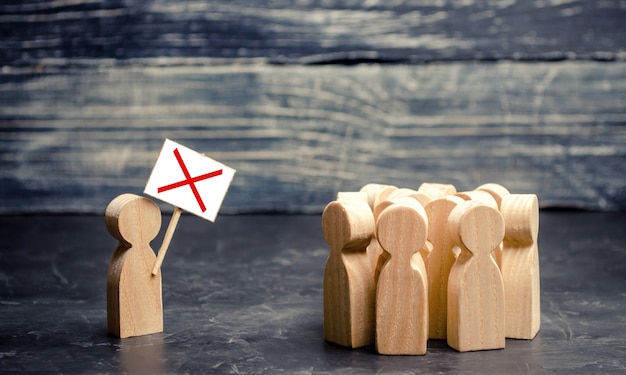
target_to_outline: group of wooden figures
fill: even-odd
[[[491,183],[480,186],[473,191],[457,192],[453,185],[425,183],[415,190],[370,183],[357,192],[338,193],[337,199],[326,206],[322,219],[324,237],[331,251],[324,269],[324,337],[327,341],[353,348],[375,344],[377,353],[389,355],[426,355],[428,339],[446,339],[449,346],[461,352],[505,348],[505,338],[534,339],[540,327],[539,264],[537,244],[539,213],[537,196],[533,194],[512,194],[503,186]]]

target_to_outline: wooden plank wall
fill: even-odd
[[[337,191],[355,190],[367,182],[382,182],[413,188],[425,181],[453,183],[462,191],[486,182],[499,182],[514,192],[538,194],[542,207],[570,207],[600,210],[626,209],[626,0],[469,0],[379,1],[375,0],[269,1],[126,1],[52,0],[2,2],[0,11],[0,213],[80,212],[101,213],[112,198],[123,192],[141,193],[165,136],[227,163],[238,171],[224,205],[224,212],[319,212]]]

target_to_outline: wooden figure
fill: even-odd
[[[383,201],[387,200],[392,193],[398,189],[396,186],[388,185],[379,190],[378,193],[375,198],[373,208],[374,206],[374,209]]]
[[[414,199],[423,207],[424,207],[432,200],[430,196],[412,189],[405,188],[401,188],[391,193],[388,199],[395,203],[399,199],[407,197]],[[426,262],[431,253],[433,249],[432,243],[427,239],[423,248],[419,251],[421,255],[424,262]]]
[[[370,183],[365,185],[358,191],[362,192],[366,192],[368,199],[368,204],[373,212],[374,208],[375,200],[381,190],[390,185],[386,185],[374,183]]]
[[[447,339],[447,292],[450,270],[455,261],[452,239],[448,232],[448,219],[451,212],[456,206],[464,202],[462,198],[452,195],[435,199],[426,205],[425,209],[428,219],[428,239],[433,248],[426,262],[426,267],[428,276],[429,316],[429,338],[438,339]]]
[[[401,198],[410,197],[416,200],[423,205],[429,201],[430,201],[430,197],[423,193],[420,193],[412,189],[404,188],[395,188],[382,190],[383,194],[384,195],[377,197],[375,205],[374,210],[373,209],[375,220],[376,220],[382,211],[394,203],[394,201]]]
[[[421,255],[424,262],[426,264],[434,248],[433,244],[428,240],[426,240],[425,243],[424,247],[422,247],[419,251],[420,255]]]
[[[504,196],[510,195],[510,192],[503,186],[498,184],[492,183],[488,183],[477,187],[475,190],[480,191],[485,191],[491,194],[496,201],[499,209],[500,208],[501,202]]]
[[[388,255],[379,277],[376,294],[376,349],[379,354],[400,355],[426,355],[428,335],[428,289],[426,271],[422,256],[417,252],[425,246],[428,229],[428,223],[424,209],[417,201],[411,198],[401,198],[382,212],[376,225],[377,237],[381,246]]]
[[[475,191],[457,192],[455,195],[465,200],[470,200],[482,203],[493,208],[498,209],[498,204],[495,198],[489,193],[485,191],[473,190]]]
[[[377,221],[382,211],[393,204],[393,200],[388,197],[386,198],[388,199],[381,200],[377,200],[374,209],[373,213],[375,221]]]
[[[534,339],[540,328],[540,277],[537,241],[539,226],[539,212],[537,196],[533,194],[514,194],[503,197],[501,209],[505,222],[505,231],[502,264],[502,274],[504,282],[506,322],[506,328],[505,333],[507,338],[526,339]]]
[[[324,272],[324,337],[327,341],[353,348],[369,345],[374,342],[374,311],[375,295],[374,268],[366,252],[374,231],[374,220],[370,207],[363,201],[354,199],[330,202],[326,207],[322,216],[322,227],[325,239],[330,249]]]
[[[460,352],[504,348],[505,346],[505,321],[504,288],[501,273],[490,253],[502,242],[504,235],[504,219],[498,210],[475,201],[466,201],[455,207],[449,215],[449,233],[461,250],[459,255],[451,269],[448,286],[447,343]]]
[[[499,209],[500,209],[502,200],[505,196],[507,196],[511,194],[508,189],[501,185],[493,183],[489,183],[479,186],[474,190],[481,191],[485,191],[492,195],[492,196],[496,201]],[[500,269],[502,268],[502,255],[503,243],[494,251],[493,255]]]
[[[427,195],[431,197],[431,199],[435,199],[441,197],[454,194],[457,192],[455,186],[450,184],[432,183],[422,183],[418,189],[418,191]]]
[[[351,199],[355,199],[363,201],[369,205],[373,204],[375,197],[371,199],[368,194],[375,192],[385,187],[385,185],[369,184],[365,186],[367,186],[371,191],[348,192],[341,192],[337,193],[336,201],[342,201]],[[374,236],[370,242],[368,246],[366,251],[373,267],[375,270],[378,266],[379,258],[381,252],[378,246],[378,243]],[[375,279],[374,284],[375,286],[376,282],[378,273],[374,274]],[[374,187],[378,185],[378,188]]]
[[[374,221],[376,221],[377,213],[381,211],[383,207],[387,207],[390,203],[385,199],[398,188],[392,185],[372,184],[374,183],[365,185],[361,188],[360,192],[366,192],[368,196],[368,203],[374,215]],[[383,253],[379,245],[374,232],[374,237],[367,248],[367,252],[370,258],[372,264],[375,269],[375,282],[377,282],[377,278],[384,259],[380,259]]]
[[[473,190],[475,191],[462,192],[454,194],[466,200],[470,200],[482,203],[499,210],[499,206],[496,198],[492,194],[485,190]],[[502,243],[500,243],[494,250],[492,254],[497,265],[501,270],[502,260]]]
[[[399,190],[396,186],[390,185],[382,185],[377,191],[373,201],[372,209],[375,223],[382,210],[392,204],[390,197],[395,191]],[[382,249],[379,244],[374,232],[374,238],[369,246],[367,250],[371,260],[375,268],[375,281],[377,282],[382,266],[386,260],[386,254]]]
[[[389,193],[386,199],[377,201],[377,205],[374,209],[374,217],[376,222],[380,214],[388,207],[396,203],[400,199],[407,198],[411,198],[415,200],[424,207],[427,203],[431,201],[430,197],[423,193],[418,192],[412,189],[404,188],[400,188],[394,190]],[[419,251],[425,263],[432,250],[432,244],[427,240],[424,247]],[[380,268],[386,259],[385,258],[385,253],[378,247],[378,258],[382,256],[383,260],[378,262],[377,270],[380,271]],[[371,245],[372,249],[377,244],[377,240],[375,245]]]
[[[415,199],[416,200],[424,207],[433,200],[430,196],[424,193],[420,192],[414,192],[416,193],[410,195],[410,197]]]
[[[105,221],[107,229],[119,242],[113,254],[108,271],[107,288],[107,316],[109,333],[121,338],[151,334],[163,331],[162,291],[160,270],[155,276],[151,272],[157,258],[149,243],[155,238],[161,228],[161,212],[157,205],[149,199],[131,194],[123,194],[111,201],[105,212]]]
[[[409,197],[413,198],[419,202],[423,207],[433,199],[430,196],[422,192],[419,192],[415,190],[406,188],[401,188],[396,190],[389,195],[388,199],[396,199],[400,198]]]
[[[338,192],[337,195],[336,200],[355,199],[365,201],[363,202],[368,203],[368,196],[366,192]]]

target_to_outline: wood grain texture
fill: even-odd
[[[324,315],[324,340],[347,347],[355,348],[373,344],[375,328],[374,309],[376,288],[374,274],[374,267],[366,250],[374,234],[374,220],[370,208],[364,201],[350,199],[330,202],[324,210],[322,217],[322,230],[330,251],[324,270],[324,287],[323,291]]]
[[[455,261],[453,250],[454,243],[448,229],[448,219],[452,210],[465,200],[457,196],[448,196],[435,199],[426,205],[425,209],[428,219],[428,239],[434,247],[426,261],[428,280],[429,316],[429,338],[438,339],[447,339],[447,306],[448,280],[451,268]]]
[[[170,243],[176,229],[179,220],[182,213],[182,209],[178,207],[175,207],[171,218],[166,231],[164,237],[163,241],[159,249],[155,263],[152,269],[152,274],[155,275],[159,272],[163,261],[168,249]]]
[[[489,192],[487,193],[491,194],[496,201],[499,209],[500,209],[501,204],[503,197],[510,195],[509,190],[505,187],[501,185],[492,183],[487,183],[477,187],[475,190]]]
[[[487,183],[480,186],[475,189],[477,191],[486,192],[490,194],[495,200],[497,204],[497,207],[500,211],[501,207],[501,203],[504,198],[510,194],[507,188],[501,185],[492,183]],[[503,244],[502,244],[496,248],[493,253],[494,258],[501,270],[502,268],[502,256]]]
[[[466,201],[456,206],[449,215],[449,233],[461,251],[450,271],[448,283],[447,342],[453,348],[462,352],[505,348],[505,305],[503,281],[500,271],[491,254],[504,238],[504,220],[498,210],[475,201]]]
[[[537,197],[533,194],[511,194],[503,198],[501,212],[505,221],[505,231],[501,270],[504,282],[506,321],[505,333],[507,338],[528,339],[533,339],[539,331],[541,323],[540,296],[540,269],[537,239],[539,231],[539,211]]]
[[[336,0],[312,1],[243,1],[193,0],[181,2],[160,0],[126,1],[63,0],[14,2],[0,5],[0,62],[11,65],[70,64],[92,65],[97,59],[108,59],[113,63],[148,64],[179,64],[205,62],[225,62],[314,63],[371,61],[410,62],[465,60],[550,60],[575,59],[624,60],[626,40],[623,21],[626,17],[626,6],[619,0],[587,1],[567,0],[492,0],[366,1]]]
[[[499,209],[498,204],[496,200],[493,195],[488,192],[479,190],[469,191],[459,192],[454,195],[458,196],[464,200],[469,201],[469,200],[479,202],[496,209]]]
[[[379,277],[376,289],[376,351],[381,354],[394,355],[423,355],[427,352],[429,309],[427,270],[419,250],[425,246],[428,233],[428,221],[425,210],[418,201],[411,197],[399,198],[382,212],[376,223],[377,239],[387,255]]]
[[[225,201],[222,212],[320,212],[338,191],[353,191],[371,181],[413,188],[430,181],[454,184],[460,190],[469,190],[487,181],[497,182],[517,193],[537,193],[542,207],[562,206],[609,210],[626,208],[626,106],[626,65],[589,62],[536,63],[532,64],[502,62],[491,64],[396,65],[314,66],[101,67],[97,69],[32,70],[5,66],[0,83],[0,212],[77,212],[100,213],[113,197],[126,192],[141,194],[164,138],[172,138],[239,170]]]
[[[159,233],[161,222],[161,214],[157,205],[149,199],[132,194],[122,194],[111,201],[106,210],[105,215],[106,228],[119,242],[110,261],[107,279],[107,327],[110,334],[122,338],[163,332],[163,312],[161,274],[159,269],[155,275],[151,271],[157,258],[149,244]]]

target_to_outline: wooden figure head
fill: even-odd
[[[428,232],[428,224],[426,212],[420,203],[416,200],[409,197],[404,197],[396,200],[379,215],[376,229],[378,241],[385,250],[393,254],[396,251],[405,251],[409,254],[396,254],[409,257],[414,253],[422,249],[425,245]]]
[[[500,207],[503,197],[510,195],[509,190],[503,186],[495,183],[487,183],[477,187],[475,190],[478,191],[483,191],[487,192],[493,196],[497,203],[499,208]]]
[[[159,231],[161,226],[161,213],[159,208],[152,200],[132,194],[122,194],[111,201],[105,212],[105,221],[107,229],[110,234],[128,247],[134,244],[147,244],[155,238]]]
[[[374,220],[371,209],[366,202],[354,199],[355,200],[348,200],[334,201],[329,203],[324,210],[322,217],[322,226],[325,239],[331,249],[331,252],[339,250],[354,250],[365,249],[370,242],[374,231]]]
[[[458,205],[451,213],[449,218],[450,228],[450,234],[455,241],[476,255],[488,255],[499,245],[503,238],[504,234],[504,221],[502,216],[498,210],[481,203],[474,201],[467,201]]]
[[[512,194],[503,198],[501,206],[501,211],[506,224],[505,242],[529,243],[536,242],[539,229],[539,212],[538,199],[535,194]]]

